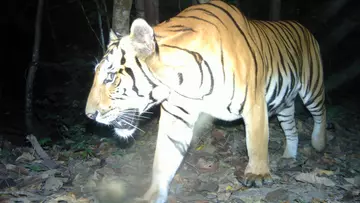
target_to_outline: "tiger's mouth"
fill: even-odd
[[[115,120],[110,123],[114,128],[130,130],[136,128],[137,128],[139,115],[139,111],[136,109],[129,109],[120,113],[120,114]]]

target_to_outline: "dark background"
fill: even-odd
[[[94,34],[99,35],[99,29],[97,21],[97,9],[94,0],[45,0],[42,26],[40,56],[40,63],[34,83],[34,123],[36,137],[49,137],[53,140],[61,139],[69,134],[74,126],[84,126],[85,131],[91,133],[101,132],[109,135],[113,134],[107,128],[93,122],[85,117],[84,112],[87,96],[92,83],[94,66],[101,57],[101,46]],[[8,0],[7,14],[5,18],[6,24],[1,27],[8,33],[2,39],[7,46],[3,50],[5,54],[0,81],[0,137],[18,145],[25,144],[24,110],[25,100],[25,85],[27,73],[31,60],[34,41],[34,25],[38,0]],[[360,28],[359,24],[346,35],[336,47],[327,50],[326,44],[329,34],[348,20],[360,23],[360,0],[349,0],[343,8],[334,16],[324,23],[317,18],[331,0],[282,0],[281,19],[297,20],[312,31],[326,54],[323,56],[325,79],[346,69],[359,57],[360,37]],[[360,78],[358,75],[355,79],[349,80],[338,88],[328,93],[327,106],[339,106],[358,111],[360,102]],[[240,8],[249,18],[267,20],[269,15],[269,0],[241,0]],[[160,22],[174,15],[191,4],[191,1],[181,1],[180,6],[177,0],[160,0]],[[104,30],[105,39],[107,42],[108,30],[105,21],[105,15],[111,17],[112,1],[107,0],[108,14],[103,13]],[[132,11],[131,21],[134,19],[135,11]],[[83,12],[81,4],[85,10]]]

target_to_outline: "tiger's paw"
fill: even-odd
[[[248,164],[245,170],[245,175],[243,183],[246,187],[261,187],[264,185],[271,185],[273,182],[273,180],[270,174],[270,171],[267,164],[259,164],[252,167],[250,166],[252,165]]]
[[[271,185],[273,182],[273,180],[270,174],[269,173],[263,174],[258,174],[248,173],[244,175],[246,176],[245,177],[244,182],[243,184],[247,187],[261,187],[264,185]]]

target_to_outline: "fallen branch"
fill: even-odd
[[[34,148],[36,152],[40,157],[41,159],[46,160],[50,160],[50,156],[46,153],[40,145],[35,136],[31,134],[27,136],[26,139],[30,141],[30,142]]]

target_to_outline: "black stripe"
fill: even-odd
[[[243,101],[241,105],[241,107],[239,111],[239,114],[241,114],[243,110],[247,97],[248,88],[248,84],[246,87],[244,100]]]
[[[183,82],[185,80],[183,78],[183,74],[179,72],[177,75],[178,75],[179,83],[180,86]]]
[[[286,89],[284,95],[281,95],[282,99],[280,103],[280,104],[284,104],[286,99],[287,99],[287,94],[288,94],[290,90],[288,86],[286,84]]]
[[[160,56],[159,47],[156,39],[156,35],[155,34],[153,38],[155,45],[155,54],[159,56]]]
[[[295,125],[290,128],[284,129],[282,130],[284,131],[291,131],[295,129],[297,127]]]
[[[136,85],[136,79],[133,72],[131,68],[125,68],[125,72],[130,76],[133,81],[133,85],[132,90],[138,95],[136,96],[143,97],[144,97],[144,95],[140,95],[139,92],[139,91]]]
[[[187,111],[183,108],[179,106],[175,106],[178,108],[184,113],[189,115],[189,112]]]
[[[122,55],[121,60],[121,62],[120,60],[122,66],[123,65],[126,63],[125,55],[125,52],[122,48],[121,50]]]
[[[168,113],[173,116],[177,119],[183,122],[187,127],[191,128],[193,126],[191,124],[179,116],[174,114],[173,114],[169,111],[162,105],[161,104],[161,108]],[[180,107],[179,109],[181,110]]]
[[[206,5],[210,5],[219,9],[225,13],[231,20],[238,30],[244,39],[250,51],[254,62],[255,68],[255,80],[257,80],[258,68],[258,66],[256,58],[254,51],[247,38],[244,32],[240,27],[237,22],[229,12],[225,9],[224,8],[214,4],[210,2],[209,3],[205,3]],[[255,81],[255,92],[257,88],[257,83]]]
[[[186,27],[182,25],[174,25],[170,26],[167,28],[172,28],[167,31],[176,32],[183,32],[188,31],[195,32],[192,28]],[[173,29],[174,28],[176,29]]]
[[[271,109],[271,111],[274,105],[272,104],[276,98],[276,95],[277,83],[275,85],[275,89],[273,90],[270,98],[268,102],[269,105],[272,106]]]
[[[223,80],[225,84],[225,78],[226,80],[225,75],[224,61],[223,50],[222,43],[220,40],[220,44],[221,58],[220,56],[221,60],[222,68],[223,76]]]
[[[210,67],[207,62],[208,61],[204,60],[204,63],[207,68],[208,68],[208,71],[210,75],[210,83],[211,81],[210,86],[210,88],[207,94],[204,95],[206,96],[210,95],[213,91],[214,85],[214,79],[213,74]]]
[[[263,22],[261,21],[256,21],[256,24],[258,28],[261,32],[262,33],[262,37],[259,37],[259,39],[262,39],[263,36],[267,45],[267,47],[269,54],[265,54],[266,59],[268,57],[270,58],[267,60],[266,61],[267,64],[269,60],[270,64],[268,64],[268,68],[270,68],[270,72],[268,69],[267,73],[270,74],[269,81],[266,82],[268,82],[267,89],[269,88],[272,82],[275,82],[273,78],[273,75],[274,69],[277,70],[278,70],[276,66],[273,65],[274,58],[273,60],[274,47],[270,44],[270,40],[263,27],[261,27],[261,26]]]
[[[140,62],[138,58],[136,57],[135,56],[135,60],[138,66],[149,83],[153,88],[156,86],[154,82],[148,77],[144,71]]]
[[[188,148],[189,146],[188,144],[180,142],[180,141],[175,140],[168,135],[167,136],[172,143],[174,144],[175,148],[179,151],[182,156],[185,156]]]
[[[201,77],[200,80],[200,86],[198,87],[201,87],[203,83],[203,72],[202,68],[201,63],[203,59],[201,55],[199,53],[191,51],[187,49],[186,49],[176,46],[164,44],[160,45],[162,46],[172,48],[174,48],[179,50],[184,51],[190,54],[194,57],[195,60],[198,65]]]
[[[276,115],[278,115],[278,117],[282,117],[287,118],[292,117],[292,114],[286,115],[280,113]]]
[[[202,11],[206,14],[210,16],[215,18],[222,23],[225,28],[226,26],[222,20],[216,15],[209,11],[203,8],[190,8],[183,12],[196,11]],[[196,16],[174,16],[176,17],[180,17],[184,18],[187,17],[191,17],[195,19],[201,20],[209,23],[215,26],[217,26],[211,22],[204,19],[200,18]]]
[[[233,101],[233,100],[235,93],[235,77],[234,73],[232,74],[233,78],[232,76],[233,80],[232,88],[233,92],[232,90],[232,96],[231,96],[229,105],[227,106],[227,110],[231,113],[234,113],[232,112],[231,112],[230,107]]]
[[[190,19],[194,19],[202,21],[210,24],[216,27],[217,29],[217,26],[213,23],[209,21],[196,16],[176,16],[174,18]]]

